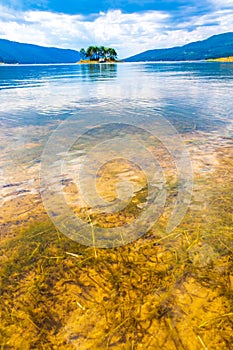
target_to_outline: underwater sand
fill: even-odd
[[[194,174],[193,199],[187,214],[181,224],[170,234],[165,234],[166,210],[152,229],[138,240],[125,246],[109,249],[101,249],[82,246],[70,240],[60,233],[51,223],[43,207],[40,196],[38,180],[38,164],[11,178],[11,182],[2,186],[1,235],[2,316],[1,345],[3,349],[187,349],[230,349],[233,340],[232,335],[233,313],[232,307],[233,285],[232,262],[232,228],[233,152],[231,139],[220,139],[200,133],[184,135],[185,142],[191,155]],[[64,183],[64,191],[79,216],[81,211],[84,218],[88,209],[77,204],[78,194],[70,181]],[[122,221],[135,216],[135,208],[131,207],[123,214]],[[140,175],[126,169],[125,175],[142,182]],[[114,226],[120,219],[111,214],[110,220],[102,217],[102,223],[111,222]],[[119,170],[119,164],[111,164],[111,172]],[[113,195],[108,184],[105,196]],[[95,212],[91,211],[92,219],[95,220]],[[104,192],[103,182],[100,189]]]

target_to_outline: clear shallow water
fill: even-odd
[[[165,118],[175,126],[178,132],[202,132],[223,137],[232,137],[233,133],[233,63],[196,63],[135,63],[100,65],[72,65],[0,66],[0,102],[1,173],[8,162],[13,168],[15,164],[31,162],[38,163],[46,141],[51,133],[62,121],[70,117],[80,119],[79,113],[84,111],[87,124],[95,123],[96,114],[103,114],[103,122],[106,117],[114,123],[120,117],[122,121],[128,121],[130,113],[139,113],[146,121],[147,113],[153,114],[155,120],[161,116]]]
[[[2,261],[4,281],[4,299],[5,303],[3,328],[5,332],[2,344],[14,349],[43,347],[65,349],[73,342],[75,348],[119,348],[116,344],[125,342],[125,334],[129,335],[128,348],[154,348],[178,348],[197,349],[201,346],[212,349],[229,349],[232,339],[232,254],[232,111],[233,64],[214,63],[145,63],[92,66],[67,65],[53,66],[0,66],[0,151],[0,199],[4,203],[0,217],[1,237],[6,237],[12,224],[13,235],[17,235],[20,225],[33,225],[23,231],[23,237],[10,240],[3,248]],[[195,186],[190,210],[173,236],[168,235],[165,241],[159,227],[152,228],[152,235],[119,250],[98,250],[96,257],[93,250],[66,240],[50,227],[37,192],[41,155],[49,137],[62,121],[72,117],[65,130],[71,136],[73,123],[77,120],[80,126],[100,124],[106,120],[134,121],[136,115],[141,117],[142,126],[151,122],[151,130],[161,116],[170,121],[182,135],[190,152],[195,174]],[[82,156],[83,152],[73,144],[65,161],[70,174],[75,174],[77,163],[73,162],[73,155]],[[63,179],[67,202],[70,206],[78,204],[76,194],[67,178]],[[100,193],[114,198],[113,186],[107,174],[99,184]],[[172,161],[158,149],[158,157],[164,170],[171,165]],[[90,141],[101,141],[101,128],[94,131]],[[139,209],[145,211],[144,202],[147,193],[140,193]],[[135,177],[135,171],[129,163],[129,167],[121,171]],[[90,134],[86,134],[81,141],[89,147]],[[104,153],[105,148],[102,143],[93,156]],[[128,140],[122,128],[120,135],[126,147]],[[124,222],[127,217],[127,213],[111,223]],[[67,140],[61,132],[58,139],[61,145]],[[155,141],[144,135],[150,147]],[[104,135],[110,137],[114,130],[110,128]],[[56,144],[52,150],[56,154],[61,150]],[[172,204],[163,219],[167,219],[172,209]],[[177,194],[171,187],[171,200]],[[92,195],[92,189],[85,188],[85,193]],[[218,148],[219,164],[214,153]],[[106,339],[106,331],[108,336],[107,345],[102,345]],[[122,151],[122,144],[120,139],[118,148]],[[88,274],[95,277],[88,282]],[[100,224],[106,223],[101,215]],[[141,158],[141,147],[137,155]],[[106,183],[110,186],[106,194]],[[116,339],[110,339],[116,332]]]

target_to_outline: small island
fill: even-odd
[[[117,53],[115,49],[102,46],[89,46],[86,50],[83,48],[80,49],[80,60],[78,63],[82,64],[89,63],[87,64],[94,63],[114,63],[119,62],[117,59]]]

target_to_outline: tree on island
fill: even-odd
[[[81,48],[80,51],[80,57],[81,59],[85,59],[86,55],[86,52],[84,48]]]
[[[89,46],[86,51],[84,48],[80,49],[80,52],[81,60],[87,59],[93,61],[99,61],[100,59],[104,60],[115,61],[117,58],[117,53],[115,49],[102,46],[98,47],[99,46]]]

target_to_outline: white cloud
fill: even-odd
[[[233,6],[233,1],[231,0],[210,0],[211,4],[217,7],[218,8],[224,8],[228,7],[232,8]]]
[[[227,32],[233,31],[232,24],[233,13],[233,9],[231,10],[225,9],[227,10],[216,10],[216,11],[199,17],[195,17],[191,18],[189,22],[179,24],[177,28],[180,28],[183,33],[183,37],[185,42],[189,42],[191,37],[192,41],[201,40],[213,35],[222,33]],[[190,34],[185,28],[189,26],[194,28]]]
[[[215,12],[200,16],[191,18],[189,22],[176,24],[176,27],[172,28],[172,18],[170,14],[163,11],[150,11],[139,13],[133,13],[129,14],[123,13],[119,10],[109,11],[106,13],[101,12],[92,21],[80,15],[72,15],[42,11],[26,11],[17,12],[9,8],[0,5],[0,37],[11,40],[22,42],[32,43],[40,45],[78,49],[93,44],[99,45],[112,46],[116,48],[120,57],[125,57],[150,49],[168,47],[179,45],[192,41],[204,39],[211,35],[233,30],[232,29],[232,23],[233,9],[216,9]],[[218,4],[219,0],[210,0]],[[228,0],[224,0],[224,3],[228,3]],[[191,26],[192,32],[189,31]]]

